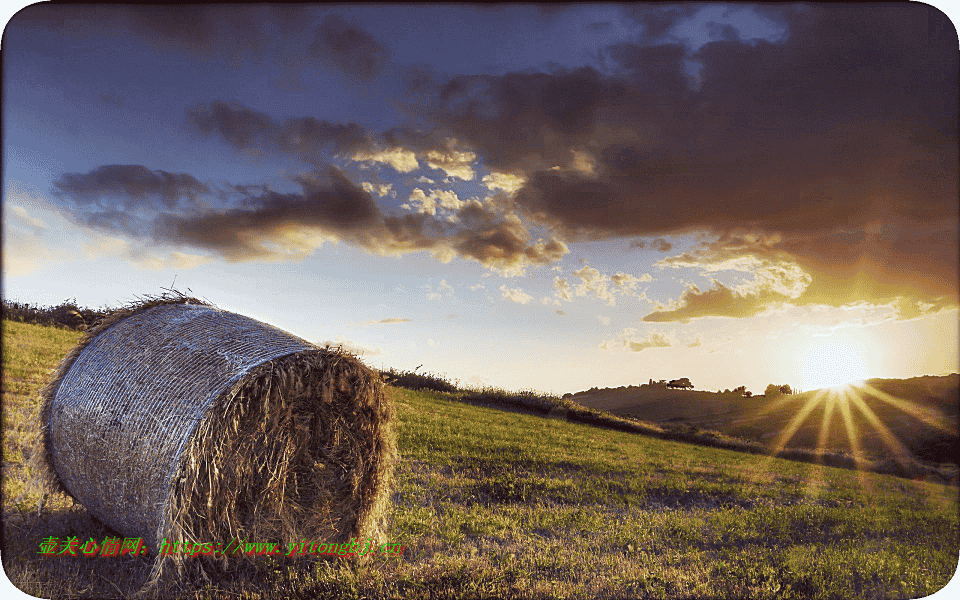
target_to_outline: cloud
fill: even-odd
[[[366,321],[357,323],[361,325],[372,324],[392,324],[401,323],[412,322],[412,319],[406,318],[384,318],[386,319]]]
[[[410,173],[420,168],[422,160],[429,167],[444,171],[448,175],[471,181],[476,175],[471,165],[477,157],[474,153],[457,149],[457,142],[453,139],[441,140],[397,127],[378,137],[356,123],[335,123],[310,117],[298,117],[277,121],[267,114],[238,103],[211,101],[209,105],[199,104],[187,110],[187,122],[191,129],[205,136],[215,135],[236,149],[244,151],[293,155],[308,163],[315,165],[328,161],[331,156],[345,156],[356,162],[387,164],[400,173]]]
[[[663,252],[667,252],[672,249],[673,245],[662,238],[655,238],[651,243],[651,247],[659,251]]]
[[[487,267],[498,271],[505,276],[520,276],[531,266],[542,266],[561,259],[570,250],[564,242],[555,238],[545,241],[541,239],[531,244],[530,234],[520,218],[514,214],[499,214],[493,203],[482,203],[477,200],[466,201],[457,218],[466,228],[451,238],[454,249],[462,256],[471,258]]]
[[[768,289],[764,289],[756,293],[740,293],[714,280],[712,288],[702,292],[695,284],[690,284],[677,301],[665,310],[658,310],[645,316],[642,321],[649,322],[687,321],[698,318],[723,316],[740,318],[753,316],[762,312],[778,300],[782,302],[786,298]]]
[[[19,224],[27,227],[38,233],[49,228],[42,220],[30,216],[26,209],[20,206],[9,206],[9,214],[13,223]]]
[[[374,160],[378,152],[388,152],[384,161],[397,159],[397,151],[375,151],[373,136],[363,127],[355,123],[341,124],[309,117],[290,118],[279,122],[266,114],[238,103],[213,101],[208,104],[198,104],[187,111],[187,122],[192,129],[206,136],[215,135],[238,150],[252,150],[296,155],[307,163],[316,164],[325,162],[331,154],[350,154],[372,157],[354,160]]]
[[[235,186],[217,191],[219,197],[240,196],[226,207],[218,209],[208,205],[214,198],[213,190],[187,174],[152,171],[140,165],[108,165],[85,174],[67,173],[54,183],[55,195],[65,213],[85,227],[165,244],[211,250],[229,261],[303,258],[325,241],[356,235],[358,231],[375,228],[382,221],[379,208],[369,195],[350,181],[338,170],[331,168],[324,174],[313,173],[296,177],[302,193],[277,193],[263,186]]]
[[[503,297],[511,301],[526,305],[532,298],[532,296],[526,293],[520,288],[507,288],[505,284],[500,287]]]
[[[403,208],[430,215],[436,215],[439,209],[444,209],[448,211],[457,211],[464,207],[464,202],[459,199],[454,191],[434,189],[430,191],[429,195],[419,188],[415,188],[411,193],[408,203],[401,205]]]
[[[554,277],[555,296],[560,299],[570,302],[573,298],[573,291],[568,281],[557,276]]]
[[[107,236],[98,236],[93,243],[81,243],[81,250],[83,257],[87,260],[96,260],[104,257],[119,258],[129,261],[137,268],[143,270],[192,269],[212,261],[211,257],[175,251],[162,252],[150,249],[140,245],[136,245],[125,239]]]
[[[790,302],[885,302],[895,294],[937,306],[958,305],[958,264],[955,239],[958,178],[958,56],[950,22],[937,10],[923,5],[899,5],[872,12],[855,5],[763,5],[754,10],[786,33],[780,41],[742,40],[728,30],[695,50],[669,39],[671,26],[700,7],[628,10],[647,32],[643,39],[606,48],[604,73],[590,67],[444,77],[426,72],[413,79],[411,110],[474,152],[491,173],[508,173],[524,182],[512,195],[524,215],[564,239],[604,239],[631,236],[653,237],[652,247],[665,253],[673,249],[663,236],[701,232],[719,238],[738,235],[781,236],[775,246],[812,278],[805,295]],[[902,263],[913,269],[905,279],[892,273]],[[725,313],[752,314],[754,308],[729,306]],[[951,34],[930,37],[931,22]],[[872,227],[887,228],[880,239],[868,231]],[[708,298],[719,301],[725,292],[717,287]]]
[[[426,163],[432,168],[444,171],[448,176],[455,177],[468,181],[473,180],[476,174],[471,165],[476,159],[476,154],[472,152],[462,152],[450,148],[444,151],[431,150],[426,153]]]
[[[428,214],[386,215],[371,194],[334,167],[306,172],[292,178],[300,192],[278,192],[265,185],[204,185],[188,174],[153,171],[141,165],[107,165],[86,173],[66,173],[54,184],[57,207],[69,218],[83,227],[152,244],[207,250],[230,262],[256,260],[264,261],[303,260],[328,241],[343,241],[372,253],[390,255],[427,251],[443,263],[461,256],[507,276],[522,275],[528,267],[544,265],[558,260],[569,251],[564,242],[555,239],[534,241],[520,219],[515,214],[500,214],[502,209],[496,202],[460,201],[453,192],[436,191],[429,197],[450,214],[445,223]]]
[[[173,50],[205,59],[218,59],[237,64],[244,59],[261,60],[272,46],[298,46],[297,51],[288,54],[292,57],[305,55],[306,44],[299,41],[296,35],[305,23],[313,19],[308,7],[289,5],[269,5],[247,6],[188,5],[178,6],[176,11],[163,7],[128,5],[63,5],[59,6],[40,6],[17,15],[17,21],[24,24],[45,27],[82,39],[95,35],[132,35],[164,51]]]
[[[394,147],[394,148],[363,150],[358,151],[349,156],[352,160],[363,162],[382,163],[390,166],[400,173],[409,173],[419,168],[420,164],[415,153],[404,148]]]
[[[104,165],[86,174],[67,173],[53,184],[54,194],[61,198],[67,197],[79,206],[92,206],[107,211],[132,211],[140,207],[158,203],[169,210],[186,205],[196,206],[201,195],[209,194],[211,190],[188,174],[180,173],[171,173],[161,170],[152,171],[141,165]]]
[[[712,280],[712,288],[703,291],[691,283],[678,299],[645,316],[643,320],[649,322],[680,321],[706,317],[728,317],[741,318],[753,316],[773,307],[790,302],[797,302],[804,294],[813,279],[794,259],[791,255],[776,248],[780,238],[774,237],[745,236],[741,237],[728,237],[719,242],[707,243],[693,251],[665,258],[657,263],[658,267],[695,268]],[[715,273],[729,271],[753,274],[753,278],[734,286],[727,286],[710,276]]]
[[[508,194],[512,194],[522,188],[525,182],[524,178],[515,175],[495,172],[493,172],[488,175],[483,176],[481,180],[491,191],[502,190]]]
[[[444,298],[452,299],[455,295],[455,291],[453,287],[446,282],[443,278],[434,291],[429,285],[425,286],[428,291],[427,296],[427,300],[441,300]]]
[[[382,198],[388,196],[395,197],[396,193],[393,189],[393,184],[383,184],[375,185],[370,182],[363,182],[361,186],[363,190],[371,194],[375,193]]]
[[[625,328],[617,339],[603,342],[600,347],[607,350],[619,345],[633,352],[639,352],[649,348],[660,348],[669,347],[672,345],[670,341],[663,332],[655,331],[651,332],[644,336],[640,337],[638,330],[631,328]]]
[[[864,303],[905,307],[900,318],[909,318],[916,311],[907,307],[923,307],[924,315],[956,306],[956,274],[950,275],[958,256],[956,228],[907,224],[872,224],[861,230],[849,230],[802,238],[784,239],[780,236],[726,235],[713,242],[703,242],[700,248],[661,260],[656,264],[661,267],[694,267],[706,275],[726,271],[753,273],[753,279],[732,288],[720,286],[706,292],[687,290],[673,308],[683,307],[686,302],[693,303],[680,312],[662,311],[650,318],[656,320],[699,316],[749,316],[768,307],[785,302],[799,306],[843,306]]]
[[[615,305],[615,294],[643,297],[639,289],[639,283],[652,281],[652,277],[648,274],[637,276],[620,272],[611,276],[600,273],[596,268],[585,266],[572,273],[581,279],[581,283],[574,287],[565,279],[558,277],[554,278],[555,298],[571,302],[574,296],[594,296],[604,301],[609,305]]]
[[[313,174],[296,177],[303,193],[280,193],[267,190],[261,194],[244,197],[244,207],[192,215],[161,214],[156,221],[155,236],[163,241],[214,250],[230,261],[261,259],[272,256],[280,258],[304,257],[325,240],[355,235],[356,231],[377,226],[381,217],[379,207],[367,192],[356,186],[338,170],[331,167],[324,177]]]
[[[316,31],[316,36],[308,51],[310,56],[326,61],[335,66],[348,75],[358,79],[371,79],[380,72],[388,58],[388,50],[369,33],[356,24],[349,23],[338,15],[328,15],[321,22]]]
[[[152,183],[164,172],[150,170],[143,185],[131,173],[99,173],[117,185],[112,189],[88,173],[96,200],[84,199],[83,181],[63,181],[67,197],[59,201],[84,226],[158,243],[205,248],[233,260],[304,257],[328,240],[340,240],[381,255],[426,251],[442,262],[461,257],[510,276],[561,260],[572,241],[644,238],[632,245],[670,253],[670,236],[700,234],[714,246],[684,253],[707,274],[730,258],[754,279],[693,290],[653,314],[660,318],[755,314],[775,304],[840,306],[856,302],[903,306],[903,315],[958,305],[957,215],[958,163],[958,56],[950,21],[933,7],[914,3],[870,11],[856,5],[763,5],[752,10],[785,33],[780,40],[742,39],[735,31],[714,27],[710,41],[697,48],[678,41],[674,26],[703,7],[624,7],[622,11],[642,27],[643,35],[600,51],[604,67],[556,68],[494,74],[443,74],[411,68],[405,107],[417,128],[400,126],[377,134],[360,125],[303,117],[282,120],[237,104],[213,102],[188,110],[188,124],[197,133],[218,137],[238,151],[299,157],[318,173],[335,156],[370,165],[387,165],[415,179],[418,168],[439,168],[449,177],[482,181],[498,202],[464,201],[453,222],[425,212],[397,215],[379,206],[370,195],[381,191],[323,183],[330,194],[281,194],[261,186],[222,188],[189,180],[173,181],[166,192]],[[332,65],[357,78],[373,77],[386,63],[387,51],[372,35],[336,16],[325,17],[312,40],[314,9],[190,7],[176,12],[131,6],[39,7],[17,14],[21,23],[61,29],[78,37],[95,32],[139,37],[165,50],[171,48],[218,59],[281,58],[297,70],[307,61]],[[620,292],[611,279],[580,279],[584,292],[610,301]],[[190,224],[224,225],[205,246]],[[358,218],[351,218],[335,198],[357,200]],[[296,207],[319,203],[319,218]],[[329,219],[331,209],[347,220]]]
[[[648,348],[653,348],[668,347],[671,345],[668,339],[660,333],[656,332],[652,332],[647,336],[639,341],[633,340],[625,340],[624,345],[633,352],[638,352]]]
[[[29,235],[15,229],[4,227],[4,238],[2,246],[2,259],[3,273],[5,277],[25,276],[32,275],[57,262],[65,262],[76,259],[75,253],[65,248],[57,247],[51,247],[35,233]]]
[[[627,5],[622,7],[624,14],[643,26],[643,34],[647,39],[655,40],[666,36],[674,26],[681,20],[692,16],[701,9],[701,5],[690,3],[677,6],[656,6],[652,8],[648,5]]]

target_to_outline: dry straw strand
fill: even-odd
[[[397,455],[393,426],[394,412],[378,375],[350,354],[328,347],[322,348],[269,325],[177,293],[144,299],[113,313],[86,333],[41,392],[39,433],[32,462],[44,493],[63,492],[74,498],[111,529],[127,537],[141,537],[154,554],[164,540],[227,545],[230,540],[289,542],[306,539],[331,542],[383,537],[382,526],[389,498]],[[182,556],[156,557],[149,581],[156,583],[169,559],[183,570]],[[230,558],[220,555],[219,564],[225,567]]]

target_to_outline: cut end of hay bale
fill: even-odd
[[[352,538],[380,538],[397,455],[392,425],[394,413],[378,374],[348,353],[315,345],[269,325],[219,309],[193,298],[180,295],[149,299],[118,311],[87,332],[42,392],[39,437],[33,459],[39,482],[46,490],[67,492],[109,527],[126,537],[141,537],[154,554],[164,540],[227,546],[232,541],[288,543],[292,541],[343,542]],[[156,576],[165,557],[158,556],[153,572]]]
[[[246,377],[238,392],[212,408],[183,454],[182,465],[172,487],[167,521],[171,527],[166,537],[201,542],[212,540],[319,541],[347,541],[351,538],[381,537],[380,525],[389,495],[390,479],[397,455],[390,425],[393,414],[378,377],[353,356],[327,348],[294,354],[260,366]]]

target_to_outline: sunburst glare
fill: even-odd
[[[822,465],[847,465],[857,468],[861,485],[867,485],[869,480],[863,476],[863,471],[877,470],[923,480],[927,470],[914,453],[911,423],[922,423],[948,436],[956,436],[956,425],[936,408],[900,398],[878,388],[879,382],[851,382],[800,394],[781,395],[766,401],[754,411],[753,420],[775,427],[777,433],[768,443],[767,449],[771,458],[778,456],[788,456],[802,449],[812,450]],[[818,496],[822,487],[816,482],[808,482],[807,493]],[[758,482],[762,467],[754,475],[754,484]],[[823,475],[815,472],[810,474],[815,478]]]
[[[816,338],[801,345],[797,353],[802,388],[807,390],[837,387],[867,379],[870,375],[867,363],[867,351],[860,342],[845,336],[835,334],[827,337]]]

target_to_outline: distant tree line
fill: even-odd
[[[640,388],[681,389],[691,389],[694,387],[689,378],[682,378],[673,380],[655,380],[651,379],[645,384],[641,384]],[[766,389],[763,395],[765,397],[772,397],[782,395],[791,395],[795,393],[791,386],[786,384],[781,385],[775,384],[769,384]],[[718,390],[717,393],[723,395],[732,395],[745,397],[749,398],[753,396],[752,392],[746,389],[746,386],[741,385],[733,389]]]
[[[679,378],[681,379],[669,380],[671,381],[662,380],[654,381],[651,378],[647,384],[641,384],[641,388],[651,387],[654,388],[688,389],[690,389],[694,387],[689,378]]]
[[[90,309],[77,305],[76,298],[64,300],[59,306],[46,307],[2,299],[2,318],[20,322],[60,327],[80,331],[85,330],[110,313],[110,309]]]

